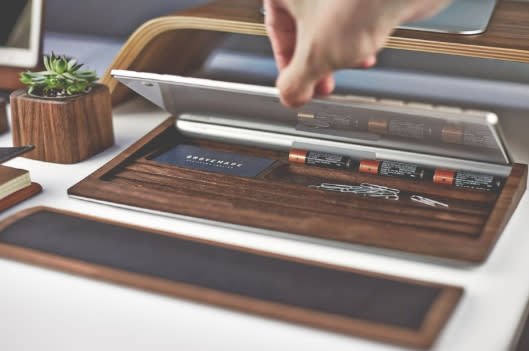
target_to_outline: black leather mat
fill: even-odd
[[[29,215],[6,227],[0,234],[0,243],[25,248],[121,270],[228,293],[371,322],[414,330],[419,329],[432,305],[442,289],[435,287],[351,272],[257,254],[251,252],[168,236],[45,210]]]

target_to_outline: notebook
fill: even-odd
[[[40,192],[42,189],[39,184],[32,182],[29,170],[20,169],[7,166],[0,164],[0,212]],[[25,146],[23,147],[16,147],[0,148],[0,163],[20,155],[33,149],[33,146]]]
[[[0,165],[0,201],[12,194],[31,185],[31,180],[30,176],[29,171],[11,167]]]

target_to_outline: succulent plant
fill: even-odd
[[[69,60],[64,56],[57,56],[53,53],[48,57],[44,55],[43,60],[46,70],[39,72],[24,72],[20,74],[20,80],[25,84],[29,85],[28,94],[45,97],[66,97],[80,94],[87,93],[92,89],[94,82],[98,80],[96,72],[86,69],[80,70],[83,64],[74,59]]]

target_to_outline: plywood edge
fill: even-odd
[[[183,16],[164,16],[149,21],[139,27],[125,43],[103,76],[101,82],[109,87],[112,95],[120,83],[110,75],[113,69],[131,69],[136,60],[151,42],[161,35],[169,32],[183,30],[202,30],[216,32],[234,33],[266,36],[263,25],[249,22],[241,22],[230,20],[217,19]],[[113,100],[114,104],[121,102]],[[134,69],[141,70],[141,66]]]
[[[486,59],[492,59],[509,61],[523,63],[529,63],[529,51],[525,50],[486,46],[480,45],[473,45],[447,42],[433,41],[421,39],[394,37],[390,37],[385,46],[387,48],[397,49],[430,53],[442,54],[459,56],[476,57]]]
[[[264,36],[266,35],[263,25],[249,22],[241,22],[229,20],[205,18],[185,16],[163,16],[149,21],[145,23],[136,30],[125,43],[114,59],[102,78],[103,83],[108,84],[111,79],[110,73],[112,69],[126,69],[131,65],[145,47],[155,38],[160,35],[169,31],[189,29],[217,31]]]

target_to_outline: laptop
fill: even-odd
[[[428,104],[351,95],[334,95],[314,99],[300,109],[288,109],[280,104],[278,90],[272,87],[172,75],[120,70],[112,70],[111,75],[142,96],[174,115],[179,116],[176,128],[186,135],[234,140],[240,143],[281,148],[287,149],[294,144],[309,143],[315,140],[322,140],[330,145],[337,142],[350,147],[351,157],[375,158],[401,160],[420,158],[425,165],[450,165],[458,168],[500,175],[509,173],[510,158],[504,146],[498,117],[494,112],[462,109],[456,106],[439,106]]]

